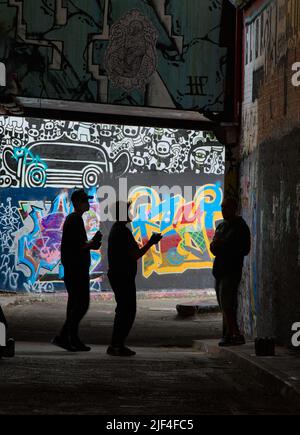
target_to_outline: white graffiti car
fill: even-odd
[[[130,158],[129,153],[123,152],[112,160],[104,149],[97,145],[85,143],[42,141],[44,142],[36,142],[24,148],[16,148],[14,151],[14,159],[18,162],[16,176],[19,181],[21,187],[63,187],[70,188],[74,186],[88,188],[99,186],[102,174],[115,172],[119,174],[126,172],[130,164]]]

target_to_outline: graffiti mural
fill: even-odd
[[[283,123],[287,120],[291,125],[298,126],[298,112],[292,108],[287,103],[296,90],[292,85],[290,72],[294,61],[293,54],[297,47],[300,32],[299,15],[299,0],[265,0],[262,6],[245,14],[244,31],[244,60],[245,78],[242,113],[242,133],[241,142],[243,155],[247,156],[253,152],[259,144],[273,135],[277,128],[278,122]]]
[[[272,335],[287,335],[288,326],[282,321],[279,329],[280,333],[274,332],[274,325],[276,317],[284,320],[285,316],[267,315],[281,310],[283,305],[287,314],[294,309],[296,297],[289,297],[293,302],[289,308],[285,303],[287,291],[294,287],[293,276],[281,269],[281,259],[276,257],[276,252],[289,252],[286,263],[295,264],[293,253],[290,248],[289,234],[290,228],[297,227],[297,223],[293,218],[292,207],[296,205],[296,200],[290,199],[299,178],[297,170],[293,170],[299,139],[293,137],[299,126],[299,95],[292,83],[292,67],[297,58],[294,54],[299,52],[300,18],[299,0],[267,0],[253,2],[252,7],[244,11],[244,72],[241,142],[240,183],[240,195],[242,202],[242,213],[250,228],[252,236],[252,249],[250,254],[245,260],[245,264],[242,289],[240,296],[240,320],[246,333],[254,337],[258,334]],[[280,168],[289,168],[287,174]],[[287,183],[294,180],[287,189]],[[270,234],[270,239],[265,235]]]
[[[137,241],[144,245],[150,238],[153,232],[163,233],[163,238],[158,247],[152,247],[143,258],[142,270],[143,276],[147,278],[153,274],[167,274],[182,273],[186,270],[211,268],[213,263],[213,257],[209,250],[209,246],[212,240],[216,226],[216,221],[222,219],[221,206],[223,196],[220,183],[203,186],[197,190],[192,201],[187,203],[180,194],[162,198],[154,189],[145,187],[137,188],[131,192],[132,208],[136,209],[134,214],[135,218],[132,223],[133,233]]]
[[[237,7],[241,8],[246,6],[248,2],[249,4],[250,2],[250,0],[230,0],[231,3],[236,7]]]
[[[0,60],[6,64],[8,78],[7,93],[24,97],[67,100],[82,102],[136,106],[202,110],[220,112],[224,111],[224,92],[226,77],[227,48],[219,45],[222,8],[222,0],[190,0],[186,2],[179,0],[88,0],[65,1],[35,0],[2,0],[0,4],[1,32]],[[206,59],[202,62],[194,62],[194,59]]]
[[[67,215],[74,210],[69,198],[69,191],[65,189],[55,193],[55,189],[35,189],[35,195],[31,189],[7,189],[9,196],[4,203],[0,204],[1,253],[0,264],[0,288],[10,291],[43,292],[53,292],[63,288],[63,268],[60,258],[60,247],[63,224]],[[213,258],[209,250],[209,245],[214,233],[216,222],[222,218],[221,207],[223,192],[221,183],[203,185],[197,188],[193,199],[189,202],[180,195],[173,195],[162,200],[160,196],[154,189],[144,186],[134,188],[131,193],[135,215],[132,225],[133,233],[138,243],[146,243],[153,232],[162,232],[164,237],[158,248],[152,248],[143,259],[141,266],[141,276],[148,279],[154,276],[181,274],[189,270],[211,269]],[[102,289],[102,278],[106,272],[107,266],[105,260],[106,244],[100,252],[92,251],[91,278],[91,287],[94,292]],[[92,189],[88,193],[94,196],[90,211],[83,216],[88,238],[92,237],[99,228],[100,205],[95,195],[96,191]],[[30,198],[19,200],[19,196]]]
[[[143,127],[83,123],[77,122],[54,121],[8,117],[0,119],[0,187],[39,187],[70,188],[76,187],[93,188],[99,186],[103,175],[109,173],[120,176],[126,173],[141,173],[149,171],[161,171],[165,173],[184,173],[190,171],[197,173],[220,175],[224,174],[225,149],[211,134],[204,132]]]
[[[136,217],[132,223],[134,234],[138,242],[145,242],[150,234],[150,229],[162,231],[165,236],[160,246],[161,252],[150,251],[142,263],[139,278],[158,288],[174,286],[170,280],[165,285],[162,280],[170,275],[183,277],[185,272],[201,270],[210,275],[212,260],[208,248],[216,220],[220,219],[220,208],[225,167],[225,149],[211,132],[116,125],[8,117],[0,117],[0,226],[1,246],[0,269],[0,288],[10,291],[49,292],[63,289],[63,270],[60,260],[60,245],[63,221],[72,210],[69,198],[74,187],[84,187],[95,197],[90,212],[85,215],[85,224],[89,238],[99,229],[101,204],[96,198],[100,186],[108,186],[118,192],[120,178],[127,179],[129,190],[136,186],[134,198],[137,205],[145,197],[147,190],[152,206],[147,222],[142,224],[141,216],[149,211],[142,207],[137,208]],[[105,241],[101,253],[93,252],[91,270],[93,291],[102,290],[107,268]],[[168,200],[154,194],[150,187],[159,184],[173,186],[174,182],[180,186],[191,186],[194,190],[192,199],[172,194]],[[170,223],[165,223],[164,213],[169,213]],[[190,285],[197,285],[195,280]]]
[[[144,90],[146,85],[157,68],[156,43],[158,38],[158,34],[155,28],[149,20],[138,10],[131,10],[111,27],[111,38],[106,53],[105,63],[108,76],[114,86],[119,87],[128,91],[139,88]]]
[[[6,201],[0,204],[0,239],[1,247],[0,270],[0,281],[3,287],[15,291],[18,287],[18,283],[19,275],[15,267],[15,234],[18,230],[20,226],[20,221],[17,207],[12,205],[12,198],[7,195]]]
[[[69,198],[68,190],[60,191],[52,200],[25,200],[17,201],[18,205],[12,206],[12,198],[6,198],[6,204],[0,204],[1,252],[0,268],[1,278],[0,282],[2,287],[13,291],[21,288],[28,292],[53,292],[57,284],[62,283],[63,275],[63,269],[60,258],[60,246],[64,221],[67,215],[74,210]],[[99,228],[99,205],[96,199],[91,203],[90,211],[84,214],[85,228],[90,239]],[[98,278],[103,268],[101,261],[101,253],[93,250],[90,272],[92,277],[98,275],[94,280],[98,282]],[[90,190],[89,194],[96,194]],[[93,283],[94,289],[98,286]]]

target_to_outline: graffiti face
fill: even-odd
[[[144,167],[145,163],[145,159],[143,158],[139,155],[135,155],[133,158],[133,164],[137,167],[141,169]]]
[[[202,149],[197,149],[195,152],[195,163],[198,168],[199,168],[204,164],[206,157],[206,151]]]
[[[34,138],[38,138],[39,134],[39,130],[38,130],[35,128],[30,128],[28,131],[28,135]]]
[[[162,142],[162,141],[158,143],[156,148],[157,154],[161,157],[167,157],[170,153],[170,144],[167,142]]]
[[[222,147],[210,147],[202,145],[193,149],[190,154],[190,163],[191,169],[199,173],[214,174],[218,175],[223,174],[225,170],[224,159],[225,159],[224,150]]]
[[[125,137],[132,138],[132,139],[138,137],[140,130],[140,128],[139,127],[129,126],[123,126],[122,130]]]
[[[158,37],[158,33],[152,23],[138,10],[133,10],[127,13],[117,22],[111,27],[111,39],[106,53],[105,62],[107,73],[114,86],[130,91],[134,89],[139,89],[144,90],[145,86],[149,81],[157,66],[156,45],[156,41]]]

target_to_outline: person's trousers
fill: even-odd
[[[124,346],[125,341],[129,334],[134,322],[136,315],[136,294],[135,277],[119,276],[115,276],[109,273],[108,276],[115,298],[117,304],[115,312],[115,316],[111,344],[115,347],[120,347]]]
[[[68,293],[68,297],[66,319],[60,334],[61,338],[78,338],[79,325],[88,310],[90,301],[90,280],[88,271],[79,273],[75,271],[65,271],[64,281]]]
[[[223,337],[226,337],[227,333],[226,325],[224,319],[224,312],[229,310],[234,313],[236,319],[237,319],[238,299],[238,290],[241,279],[241,274],[229,273],[220,277],[216,278],[215,284],[215,288],[218,302],[221,310],[223,314]]]
[[[3,323],[7,329],[7,322],[1,307],[0,305],[0,323]]]

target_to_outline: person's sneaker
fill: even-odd
[[[245,339],[243,335],[238,335],[236,336],[232,336],[231,339],[232,346],[236,346],[243,345],[246,343]]]
[[[78,338],[74,339],[71,339],[71,345],[75,347],[77,351],[82,352],[87,352],[91,351],[91,347],[87,346],[83,343],[82,344],[81,340]]]
[[[70,352],[76,352],[77,350],[77,348],[71,344],[69,340],[63,339],[59,336],[57,336],[52,339],[51,343],[54,345],[64,349]]]
[[[110,345],[107,349],[107,354],[113,356],[133,356],[137,353],[124,346],[120,347],[115,347]]]
[[[222,338],[219,343],[219,347],[227,347],[232,345],[231,342],[231,337],[227,336],[226,337],[222,337]]]
[[[86,345],[82,343],[83,344],[77,344],[75,347],[77,351],[82,352],[89,352],[91,351],[91,347],[90,346],[86,346]]]
[[[115,356],[121,356],[119,355],[120,353],[120,349],[122,348],[118,347],[116,347],[111,345],[109,346],[108,347],[106,352],[108,355]]]
[[[124,345],[121,349],[122,356],[132,356],[136,355],[136,352],[132,350],[125,346]]]

